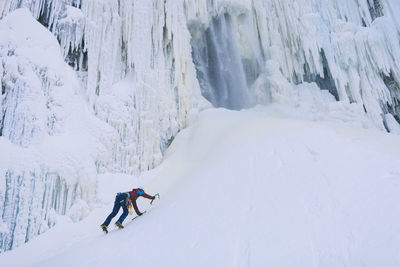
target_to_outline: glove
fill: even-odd
[[[152,199],[153,200],[157,197],[155,196],[153,196]]]
[[[144,214],[140,212],[139,211],[138,216],[142,216]]]

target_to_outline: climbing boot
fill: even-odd
[[[123,229],[125,227],[120,223],[122,222],[117,221],[115,224],[115,226],[119,228],[119,229]]]
[[[107,226],[104,224],[103,224],[100,226],[104,233],[107,234],[108,233]]]

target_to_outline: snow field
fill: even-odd
[[[258,108],[246,111],[206,110],[195,119],[190,127],[177,136],[161,166],[136,178],[125,175],[101,175],[98,191],[98,207],[85,219],[78,223],[59,223],[52,229],[18,249],[0,255],[0,266],[26,266],[112,266],[134,262],[142,266],[359,266],[397,266],[400,262],[400,227],[398,223],[400,216],[399,196],[400,180],[399,136],[374,130],[365,130],[337,122],[317,122],[291,118],[274,107]],[[151,194],[161,192],[161,199],[149,213],[129,224],[130,216],[126,219],[124,231],[113,230],[105,237],[99,226],[111,210],[115,192],[128,190],[140,184]],[[138,204],[142,211],[149,205],[145,199]]]

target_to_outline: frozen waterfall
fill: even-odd
[[[230,15],[226,13],[213,18],[207,29],[202,29],[201,25],[193,23],[190,27],[192,35],[191,41],[193,60],[196,66],[197,75],[202,91],[202,95],[216,107],[223,107],[231,109],[237,109],[248,108],[252,103],[244,71],[236,36],[232,26],[232,21]]]

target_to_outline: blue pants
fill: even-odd
[[[107,226],[109,225],[113,217],[114,218],[116,216],[119,211],[119,210],[122,206],[123,212],[119,219],[117,220],[121,223],[124,221],[128,214],[129,213],[128,208],[126,205],[126,195],[124,194],[118,193],[115,200],[113,209],[111,213],[106,219],[103,224]]]

